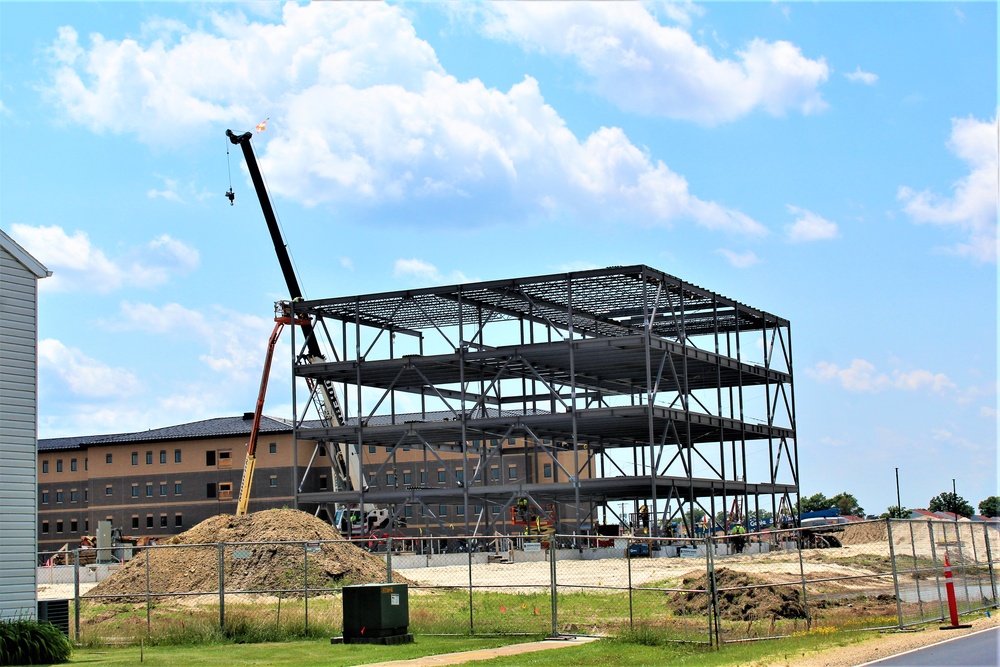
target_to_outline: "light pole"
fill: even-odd
[[[958,515],[957,508],[958,510],[957,501],[958,497],[956,487],[956,481],[953,477],[953,501],[955,504],[953,515],[954,514],[956,523],[958,520]]]
[[[897,496],[897,512],[901,514],[902,510],[901,502],[900,498],[899,475],[899,468],[896,466],[895,471],[896,486]],[[899,518],[903,518],[901,515]]]

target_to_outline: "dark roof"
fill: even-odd
[[[158,441],[181,440],[249,435],[253,421],[245,415],[236,417],[222,417],[144,431],[128,433],[38,439],[38,451],[48,451],[80,449],[96,445],[119,444]],[[456,418],[455,414],[449,411],[426,412],[422,417],[420,413],[398,414],[394,418],[397,424],[413,421],[442,421]],[[262,416],[260,433],[292,433],[292,423],[288,420]],[[390,415],[374,415],[366,421],[370,427],[391,424]],[[485,411],[489,417],[507,413],[515,415],[522,413],[509,411],[500,412],[492,407]],[[302,424],[307,427],[320,427],[319,421]],[[348,425],[357,424],[356,418],[349,418]]]
[[[157,441],[249,435],[253,420],[240,416],[216,418],[144,431],[129,433],[38,439],[38,451],[78,449],[100,444],[116,444]],[[293,429],[288,421],[263,416],[261,420],[260,433],[290,433]]]

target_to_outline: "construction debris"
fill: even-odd
[[[123,568],[89,592],[87,596],[146,596],[147,588],[152,595],[174,595],[217,592],[220,585],[220,560],[223,565],[222,580],[227,593],[236,592],[279,594],[290,596],[300,595],[307,580],[311,595],[318,595],[317,589],[333,589],[352,584],[386,582],[386,564],[382,559],[346,541],[326,542],[343,539],[335,529],[320,519],[298,510],[279,509],[259,512],[242,516],[218,515],[204,521],[186,532],[171,538],[167,544],[140,551]],[[405,578],[394,573],[392,581],[410,583]]]

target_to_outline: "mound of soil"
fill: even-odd
[[[852,524],[847,524],[840,539],[841,543],[845,546],[878,542],[888,542],[888,531],[886,523],[883,520],[878,522],[867,522]]]
[[[219,549],[215,543],[226,543],[223,553],[225,591],[288,591],[282,595],[294,596],[307,577],[310,588],[335,588],[350,584],[379,583],[386,581],[386,566],[383,560],[347,542],[324,543],[307,547],[300,544],[281,544],[287,542],[340,540],[341,536],[332,526],[311,515],[297,510],[275,509],[241,516],[217,515],[170,539],[169,544],[141,551],[118,572],[88,592],[88,596],[115,595],[146,596],[147,575],[151,594],[211,593],[219,589]],[[393,573],[393,582],[409,583],[406,579]]]
[[[718,613],[723,619],[748,621],[772,618],[806,619],[806,607],[801,601],[801,591],[793,586],[767,586],[767,581],[755,576],[719,567],[715,572],[718,595]],[[698,576],[686,577],[682,580],[682,589],[707,591],[678,594],[671,599],[671,606],[677,615],[708,615],[712,599],[708,592],[708,577],[707,573]],[[731,588],[736,590],[721,590]]]

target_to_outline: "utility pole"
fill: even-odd
[[[902,508],[900,497],[899,476],[899,468],[896,466],[895,471],[896,486],[897,496],[897,509],[901,514]],[[901,515],[899,518],[903,518]]]

